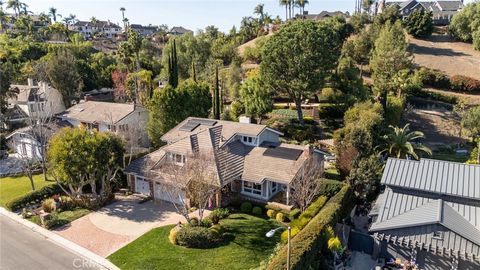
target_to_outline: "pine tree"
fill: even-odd
[[[169,75],[168,82],[174,89],[178,86],[178,66],[177,61],[176,44],[174,39],[173,42],[173,46],[168,59],[168,71]]]
[[[196,62],[192,61],[192,77],[195,82],[196,82],[196,72],[195,63]]]

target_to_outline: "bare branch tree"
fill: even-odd
[[[198,217],[201,222],[205,209],[209,207],[215,195],[221,188],[217,173],[215,167],[215,160],[213,152],[208,152],[201,152],[188,156],[183,165],[177,165],[174,160],[167,160],[167,165],[162,168],[162,173],[167,173],[171,176],[170,181],[171,188],[167,191],[177,211],[185,217],[189,223],[190,220],[188,213],[188,208],[192,205],[196,206],[198,210]],[[188,196],[188,201],[181,198],[181,194],[185,192]]]
[[[317,158],[311,156],[307,158],[301,167],[291,185],[292,192],[291,196],[293,201],[299,208],[303,213],[306,209],[321,192],[321,185],[320,178],[323,172],[323,168]]]

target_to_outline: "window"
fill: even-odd
[[[249,193],[251,193],[257,195],[262,195],[262,185],[260,184],[253,183],[245,181],[244,180],[243,188],[244,192]]]
[[[30,104],[30,110],[31,112],[35,112],[35,108],[34,104]]]
[[[433,238],[442,239],[443,239],[443,232],[439,231],[435,231],[433,234]]]
[[[271,182],[271,192],[274,193],[277,191],[277,186],[278,186],[276,182]]]
[[[243,136],[243,137],[242,139],[244,143],[252,144],[254,142],[254,138],[252,137],[247,136]]]

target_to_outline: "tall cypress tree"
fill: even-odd
[[[196,72],[195,63],[192,59],[192,77],[195,82],[196,82]]]
[[[168,64],[168,71],[169,75],[168,80],[169,85],[171,85],[175,89],[178,85],[178,67],[177,60],[176,45],[175,40],[173,40],[173,44],[172,51],[170,52]]]
[[[213,109],[215,119],[220,119],[220,104],[219,87],[218,71],[218,67],[216,67],[215,76],[214,96],[214,111]]]

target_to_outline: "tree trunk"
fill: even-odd
[[[303,117],[303,113],[301,105],[301,101],[300,99],[296,99],[295,102],[295,104],[297,112],[299,124],[303,126],[304,122]]]
[[[27,174],[27,175],[30,181],[33,192],[35,189],[35,187],[32,174],[30,173]]]

